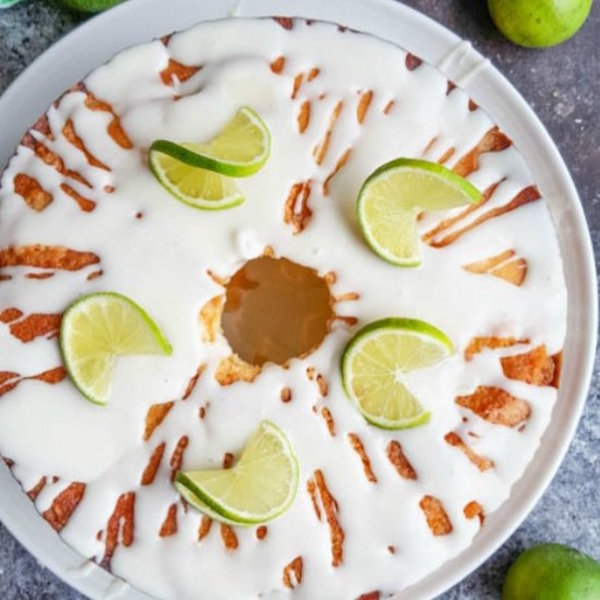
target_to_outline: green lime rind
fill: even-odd
[[[362,411],[359,405],[359,410],[367,422],[381,429],[392,431],[412,429],[428,423],[431,417],[431,412],[426,411],[417,417],[399,422],[393,422],[383,419],[379,419],[369,415]]]
[[[598,600],[600,596],[600,564],[590,556],[574,548],[555,543],[545,543],[535,545],[524,551],[510,567],[506,575],[502,591],[502,600]]]
[[[200,168],[227,176],[228,177],[239,178],[248,177],[255,174],[264,166],[265,160],[263,159],[249,163],[237,163],[233,161],[228,161],[215,158],[207,154],[203,154],[197,150],[208,148],[208,146],[204,146],[187,143],[178,144],[167,140],[159,139],[153,142],[150,148],[150,152],[158,152],[169,156],[183,163],[195,168]]]
[[[248,119],[249,123],[261,133],[261,140],[263,144],[263,152],[249,161],[237,161],[223,156],[223,149],[218,149],[219,139],[226,135],[229,125],[213,141],[206,144],[186,143],[180,144],[161,139],[155,140],[150,147],[150,152],[160,152],[190,166],[211,171],[230,177],[240,178],[252,176],[259,171],[265,164],[270,154],[271,146],[271,137],[267,126],[257,113],[247,107],[243,107],[238,112],[234,120],[240,115]]]
[[[359,411],[368,422],[382,429],[395,430],[412,428],[428,423],[432,413],[423,409],[418,401],[401,382],[396,383],[410,398],[414,406],[418,407],[420,411],[412,417],[399,420],[391,420],[371,414],[364,409],[359,398],[355,394],[352,389],[351,381],[353,377],[351,363],[352,359],[368,340],[373,339],[384,333],[388,333],[396,331],[400,334],[412,333],[435,341],[444,348],[445,357],[451,355],[454,351],[454,347],[449,337],[442,331],[429,323],[417,319],[397,317],[389,317],[370,323],[357,332],[347,345],[342,355],[341,361],[342,384],[346,395],[356,406]],[[419,368],[424,368],[436,363],[432,363]]]
[[[370,174],[361,187],[356,202],[357,217],[362,234],[370,247],[379,257],[396,266],[409,267],[419,266],[421,262],[420,243],[417,226],[417,213],[423,210],[444,210],[478,202],[483,198],[481,192],[467,180],[441,165],[420,159],[397,158],[382,165]],[[387,189],[383,199],[388,205],[382,213],[389,228],[388,233],[396,244],[401,239],[403,244],[402,253],[394,252],[374,235],[374,224],[368,213],[373,210],[372,202],[374,198],[382,199],[381,192],[377,193],[375,189],[379,184],[389,182],[397,175],[417,176],[418,191],[414,191],[414,182],[410,185],[404,185],[405,189]],[[413,194],[417,197],[402,197],[402,192]]]
[[[527,48],[545,48],[555,46],[564,42],[577,33],[589,16],[592,6],[592,0],[573,0],[569,1],[541,0],[534,2],[524,2],[520,0],[487,0],[490,15],[495,24],[503,35],[514,43]]]
[[[190,492],[197,501],[194,504],[198,509],[220,521],[227,523],[245,526],[249,526],[264,523],[272,520],[284,513],[294,501],[297,491],[299,476],[299,466],[292,447],[285,433],[276,425],[270,421],[264,420],[259,428],[249,441],[237,465],[230,469],[220,470],[179,471],[175,477],[175,482]],[[289,480],[283,483],[288,484],[289,492],[284,501],[269,510],[259,513],[252,513],[227,506],[223,500],[212,493],[199,480],[218,477],[224,480],[230,479],[239,486],[239,482],[243,475],[239,475],[239,469],[246,466],[244,462],[248,448],[254,449],[253,442],[265,435],[274,436],[278,441],[289,466],[291,475]],[[261,457],[261,471],[269,470],[268,458]],[[251,481],[248,486],[253,486]],[[258,490],[263,493],[264,489]]]
[[[83,12],[87,12],[94,13],[106,10],[123,2],[125,0],[60,0],[61,4],[69,8]]]
[[[22,0],[0,0],[0,10],[8,8],[15,5],[21,1]]]
[[[437,163],[420,159],[416,159],[400,157],[387,162],[377,168],[368,176],[359,192],[359,198],[363,194],[365,189],[376,179],[393,169],[408,168],[427,172],[439,177],[446,183],[461,190],[472,204],[480,201],[483,193],[469,181],[446,167]],[[420,202],[416,205],[419,209],[426,210],[446,209],[462,205],[462,203],[454,205],[442,204],[438,206],[430,206],[425,202]]]
[[[243,194],[238,190],[232,178],[250,177],[263,167],[269,157],[271,149],[271,137],[267,126],[253,110],[243,106],[224,127],[218,135],[205,144],[187,143],[177,143],[161,139],[153,141],[149,154],[149,162],[152,172],[164,188],[178,200],[197,209],[210,210],[221,210],[235,207],[243,203],[245,199]]]
[[[364,326],[355,334],[346,347],[347,352],[352,345],[373,333],[383,330],[391,330],[410,331],[424,335],[428,337],[433,338],[445,345],[450,353],[454,353],[454,347],[452,342],[448,336],[441,330],[428,322],[417,319],[405,317],[388,317],[371,322]]]
[[[236,171],[236,164],[219,160],[193,150],[192,148],[200,148],[200,145],[194,145],[187,143],[178,144],[167,140],[159,139],[153,142],[150,148],[150,152],[158,152],[169,156],[183,163],[196,168],[200,168],[221,174],[230,177],[241,177]],[[259,170],[260,166],[246,175],[251,175]]]
[[[80,393],[88,400],[93,403],[102,406],[106,404],[110,387],[108,382],[106,393],[101,395],[95,394],[91,391],[89,386],[82,381],[76,365],[81,358],[73,355],[74,345],[69,338],[73,334],[72,321],[90,302],[109,299],[123,304],[132,311],[135,316],[140,319],[150,334],[150,338],[154,343],[143,348],[138,354],[161,354],[167,356],[172,354],[173,348],[157,325],[144,309],[128,297],[116,292],[99,292],[82,296],[68,306],[63,315],[59,338],[59,347],[63,363],[71,380]],[[99,375],[109,381],[115,359],[119,354],[118,350],[113,352],[98,352],[99,360],[104,360],[106,365]],[[138,352],[128,351],[121,354],[137,354]]]
[[[174,483],[176,489],[186,502],[204,514],[213,519],[229,525],[248,527],[252,525],[252,524],[241,523],[227,518],[212,509],[198,498],[184,483],[182,483],[177,479],[178,473]]]
[[[168,193],[183,203],[196,209],[216,211],[235,207],[245,203],[245,196],[239,191],[220,200],[207,200],[203,198],[192,197],[181,193],[176,186],[171,183],[165,175],[162,168],[158,164],[159,158],[157,153],[150,153],[149,164],[154,175]]]
[[[264,523],[272,520],[287,510],[293,499],[279,511],[257,518],[250,518],[241,515],[233,511],[228,510],[220,505],[218,501],[213,498],[208,494],[204,493],[201,487],[196,484],[192,478],[183,472],[178,472],[175,478],[175,482],[177,489],[186,489],[189,495],[183,497],[189,501],[188,496],[196,499],[191,503],[194,507],[208,516],[216,520],[227,524],[243,526],[249,527],[255,525]]]

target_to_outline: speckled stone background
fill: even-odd
[[[559,47],[542,51],[521,49],[504,40],[496,30],[488,15],[485,0],[406,0],[405,3],[425,13],[474,43],[475,47],[495,63],[521,92],[536,111],[559,147],[573,175],[582,199],[590,227],[596,255],[600,254],[600,2],[596,1],[586,24],[575,37]],[[502,583],[508,566],[524,548],[536,542],[555,541],[575,546],[600,560],[600,499],[597,491],[600,478],[600,360],[597,360],[587,406],[568,454],[553,482],[534,511],[506,544],[476,572],[438,600],[489,600],[500,597]],[[37,55],[83,20],[82,16],[43,0],[26,0],[21,4],[0,12],[0,94]],[[36,561],[0,524],[0,600],[79,600],[83,597],[70,589]]]

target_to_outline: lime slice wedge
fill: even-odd
[[[165,140],[155,140],[150,148],[149,163],[154,174],[162,185],[174,196],[183,202],[196,208],[211,210],[219,210],[236,206],[244,202],[244,197],[230,177],[246,177],[255,173],[263,167],[270,155],[271,139],[268,128],[256,113],[247,107],[242,107],[218,135],[206,144],[186,143],[180,144]]]
[[[237,206],[243,203],[245,199],[243,195],[237,188],[233,180],[214,172],[190,166],[168,155],[155,151],[151,151],[149,160],[152,171],[164,188],[177,199],[195,208],[207,210],[220,210]]]
[[[125,296],[112,292],[102,292],[82,297],[69,306],[63,316],[60,333],[60,348],[64,364],[73,382],[80,392],[91,402],[101,405],[105,405],[110,393],[111,375],[117,355],[133,355],[154,354],[171,355],[172,348],[156,324],[141,307]]]
[[[402,381],[403,374],[431,366],[452,354],[453,348],[451,341],[444,333],[432,325],[420,320],[401,318],[388,318],[371,323],[359,331],[348,344],[343,354],[341,363],[343,386],[349,398],[355,402],[362,415],[372,424],[385,429],[400,429],[418,426],[428,421],[430,413],[426,411]]]
[[[417,214],[423,210],[442,210],[479,202],[482,196],[481,192],[465,179],[439,164],[416,159],[398,158],[379,167],[367,178],[360,190],[357,201],[357,216],[365,239],[376,254],[385,260],[395,265],[408,267],[420,265],[420,242],[417,227]]]
[[[176,485],[178,489],[185,488],[192,494],[184,496],[187,501],[190,497],[196,499],[192,504],[213,518],[228,523],[247,525],[267,522],[282,514],[291,504],[295,496],[298,484],[299,472],[298,464],[292,447],[285,433],[273,423],[265,420],[260,425],[247,443],[237,464],[232,469],[205,470],[178,472],[176,476]]]
[[[247,107],[242,107],[217,136],[205,144],[187,143],[178,144],[165,140],[155,140],[151,146],[151,152],[159,152],[189,166],[204,169],[230,177],[246,177],[254,174],[262,168],[269,157],[271,144],[271,137],[267,126],[255,112]]]
[[[223,516],[216,512],[198,498],[193,492],[178,481],[174,482],[175,487],[182,497],[189,504],[209,517],[215,520],[234,526],[250,526],[253,524],[247,523],[240,523]]]

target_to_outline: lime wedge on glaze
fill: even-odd
[[[363,234],[368,244],[378,256],[395,265],[409,267],[420,265],[421,260],[420,243],[417,227],[417,214],[424,210],[443,210],[479,202],[482,196],[481,192],[465,179],[439,164],[416,159],[398,158],[379,167],[367,178],[359,192],[357,202],[357,216]]]
[[[159,152],[189,166],[204,169],[230,177],[246,177],[254,174],[262,168],[269,157],[271,145],[271,137],[267,126],[253,110],[243,106],[216,137],[204,144],[200,144],[188,142],[179,144],[164,140],[155,140],[151,146],[151,153]]]
[[[428,421],[430,415],[403,382],[403,374],[434,365],[453,353],[453,346],[450,340],[443,332],[432,325],[421,320],[402,318],[388,318],[371,323],[359,331],[348,344],[342,356],[342,378],[345,392],[368,422],[383,429],[400,429],[418,426]]]
[[[196,208],[211,210],[219,210],[236,206],[244,202],[244,196],[238,189],[232,178],[247,177],[254,174],[264,166],[270,154],[271,138],[268,128],[259,116],[249,108],[243,106],[216,137],[204,144],[190,143],[176,143],[166,140],[157,140],[151,145],[149,159],[150,166],[154,174],[163,186],[175,197],[183,202]]]
[[[64,364],[73,382],[80,392],[91,402],[102,405],[106,404],[110,391],[112,370],[118,355],[171,355],[172,348],[157,325],[141,307],[129,298],[115,292],[102,292],[81,297],[67,308],[63,316],[60,332],[60,348]]]
[[[245,199],[244,195],[240,192],[232,179],[205,169],[192,167],[169,156],[158,152],[151,152],[150,157],[150,165],[154,174],[166,190],[177,199],[186,204],[195,208],[206,210],[221,210],[234,207],[243,203]]]
[[[179,144],[165,140],[155,140],[150,148],[150,168],[162,185],[177,199],[196,208],[207,210],[221,210],[240,205],[244,200],[244,196],[238,189],[232,177],[247,177],[262,169],[268,158],[271,151],[271,134],[262,119],[250,108],[242,107],[216,137],[205,144],[187,142]]]
[[[191,490],[181,483],[176,480],[174,483],[175,487],[179,493],[186,502],[212,519],[234,526],[249,526],[252,524],[239,523],[223,516],[216,512],[198,498]]]
[[[273,423],[264,420],[248,441],[236,465],[229,469],[219,469],[178,472],[175,478],[177,489],[186,488],[197,501],[191,503],[210,516],[223,522],[247,525],[262,523],[269,521],[280,515],[291,505],[296,493],[299,475],[299,467],[292,447],[285,433]],[[187,493],[186,500],[191,497]]]

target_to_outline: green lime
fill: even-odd
[[[15,5],[16,4],[22,0],[0,0],[0,9],[8,8]]]
[[[60,348],[64,364],[74,384],[87,399],[97,404],[105,405],[110,394],[111,374],[117,356],[122,355],[160,354],[171,355],[172,348],[156,324],[141,307],[125,296],[112,292],[102,292],[81,297],[67,308],[63,316],[60,333]]]
[[[488,7],[492,18],[499,30],[510,40],[519,45],[527,47],[547,47],[559,44],[573,36],[585,22],[591,10],[592,0],[488,0]]]
[[[213,519],[230,525],[238,526],[240,525],[245,526],[249,526],[250,524],[239,523],[223,516],[216,512],[203,502],[189,489],[183,484],[178,481],[174,482],[175,487],[180,494],[189,504],[208,516]]]
[[[164,140],[155,140],[151,146],[151,153],[161,153],[189,166],[204,169],[230,177],[245,177],[255,174],[264,166],[270,154],[271,140],[270,134],[266,125],[254,111],[247,107],[242,107],[216,137],[204,144],[200,144],[188,142],[179,144]]]
[[[511,566],[504,583],[502,595],[502,600],[598,600],[600,596],[600,565],[592,558],[568,546],[548,543],[534,546],[523,552]]]
[[[167,155],[152,151],[150,155],[150,165],[154,174],[163,186],[177,199],[195,208],[207,210],[220,210],[237,206],[243,203],[245,199],[242,193],[238,189],[233,180],[217,173],[203,169],[191,167]]]
[[[412,371],[432,366],[453,353],[453,344],[443,332],[432,325],[420,320],[404,318],[387,318],[369,324],[356,333],[344,351],[341,364],[343,385],[347,396],[355,402],[359,410],[369,423],[385,429],[399,429],[417,426],[427,422],[430,415],[403,382],[403,375]]]
[[[263,167],[270,155],[271,139],[268,128],[259,116],[249,108],[243,106],[216,137],[204,144],[186,143],[179,144],[165,140],[155,140],[151,146],[149,160],[152,171],[164,187],[176,198],[187,204],[200,209],[217,210],[234,207],[244,202],[244,197],[238,189],[231,177],[246,177],[255,173]]]
[[[436,163],[416,159],[398,158],[378,167],[366,180],[358,193],[357,206],[358,219],[365,239],[377,255],[390,263],[401,266],[417,266],[420,262],[420,242],[417,227],[417,214],[423,210],[441,210],[478,202],[481,198],[481,192],[470,183],[450,170]]]
[[[292,447],[285,433],[272,422],[264,420],[248,441],[236,465],[232,469],[203,470],[178,472],[176,476],[176,487],[187,489],[191,494],[186,494],[186,499],[193,498],[192,504],[212,517],[223,522],[247,525],[268,522],[281,514],[291,505],[296,493],[299,476],[299,467]]]
[[[124,1],[125,0],[60,0],[63,5],[72,9],[84,12],[100,12],[110,8]]]

